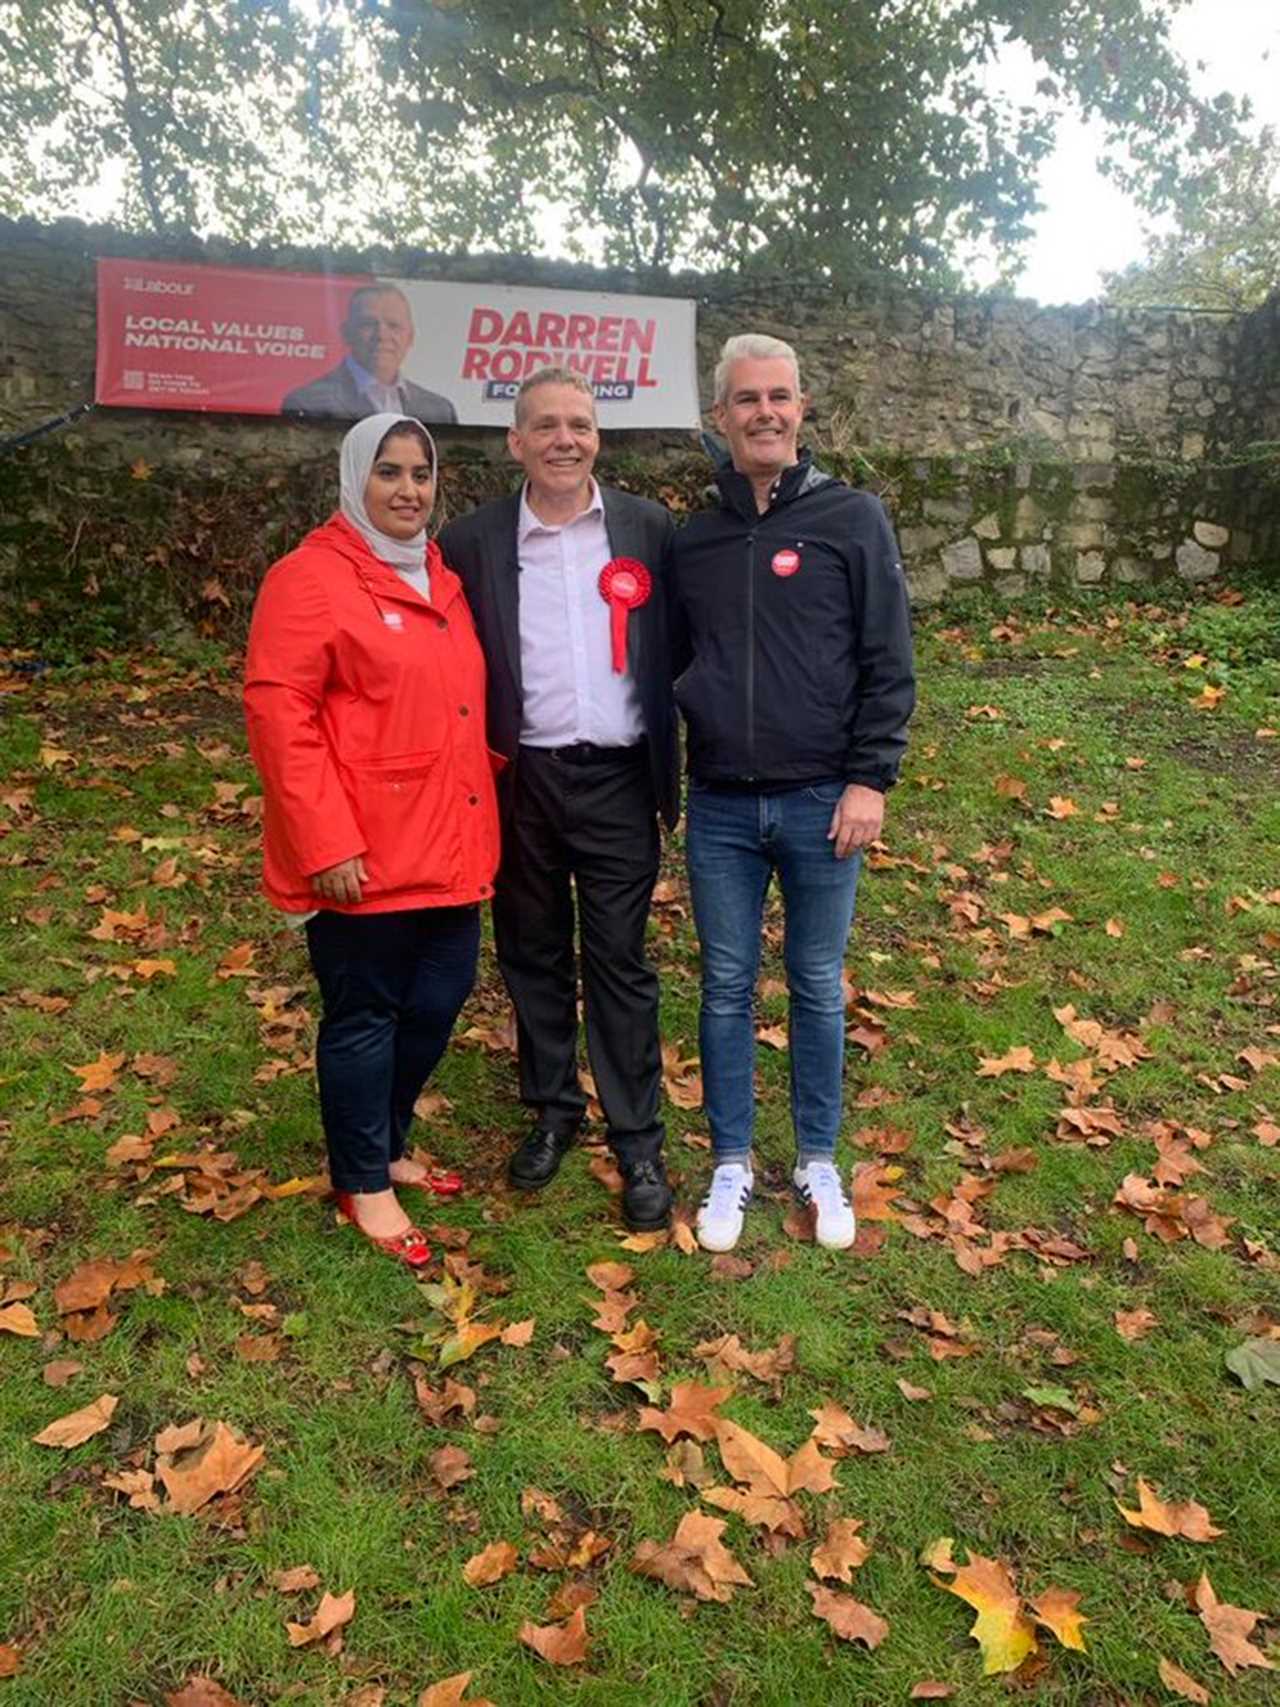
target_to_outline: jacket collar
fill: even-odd
[[[423,604],[422,596],[394,570],[372,552],[364,539],[340,512],[336,512],[310,536],[311,542],[327,547],[347,561],[359,583],[379,600],[392,600],[419,607]],[[445,564],[435,540],[430,540],[427,547],[426,564],[430,586],[430,607],[442,611],[446,609],[460,593],[461,581]]]
[[[834,477],[817,467],[809,450],[805,448],[800,451],[797,463],[783,470],[774,484],[766,512],[792,501],[804,493],[833,481]],[[760,517],[751,482],[728,461],[716,467],[715,479],[724,505],[746,520],[754,522]]]

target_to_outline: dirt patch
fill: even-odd
[[[1266,770],[1274,776],[1280,768],[1276,751],[1270,751],[1248,731],[1231,731],[1216,736],[1190,737],[1174,741],[1169,748],[1170,755],[1203,772],[1237,778],[1250,778]]]

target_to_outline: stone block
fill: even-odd
[[[982,539],[994,540],[1000,538],[1001,532],[999,517],[995,512],[989,512],[972,524],[972,533]]]
[[[910,601],[914,605],[919,605],[935,603],[942,599],[948,590],[948,578],[946,572],[936,564],[922,567],[906,567],[906,577]]]
[[[1254,550],[1252,534],[1242,529],[1234,529],[1232,537],[1229,554],[1232,562],[1238,564],[1247,564],[1253,561]]]
[[[1149,552],[1152,559],[1157,562],[1166,562],[1173,556],[1173,546],[1166,541],[1153,543],[1149,548]]]
[[[1143,562],[1133,558],[1124,556],[1115,558],[1111,566],[1112,579],[1124,584],[1137,584],[1149,581],[1154,573],[1154,565],[1148,562]]]
[[[1103,552],[1095,551],[1077,552],[1075,567],[1075,579],[1077,584],[1084,585],[1097,584],[1104,579],[1106,564]]]
[[[1020,561],[1023,572],[1030,577],[1047,578],[1051,571],[1051,555],[1048,547],[1042,543],[1020,547]]]
[[[1196,584],[1209,580],[1217,573],[1219,566],[1219,556],[1214,552],[1206,549],[1193,539],[1183,540],[1176,552],[1177,572],[1182,579],[1191,584]]]
[[[983,566],[981,548],[977,539],[969,537],[945,547],[942,554],[942,563],[949,581],[956,582],[969,582],[980,581],[983,577]]]
[[[950,537],[948,530],[940,527],[918,525],[903,527],[898,534],[899,544],[904,557],[916,559],[934,552]]]
[[[1211,550],[1221,550],[1228,542],[1230,535],[1228,528],[1207,521],[1197,520],[1193,527],[1194,537],[1199,544]]]
[[[929,520],[951,521],[962,524],[967,524],[972,513],[972,504],[968,498],[960,498],[929,497],[925,502],[926,514]]]
[[[1045,514],[1035,499],[1028,494],[1019,499],[1015,510],[1014,521],[1014,536],[1021,539],[1035,539],[1040,538],[1045,521]]]
[[[1098,549],[1104,544],[1105,532],[1101,524],[1093,521],[1073,521],[1066,524],[1060,531],[1060,538],[1062,543],[1082,549]]]
[[[1012,573],[999,576],[994,583],[994,589],[1001,597],[1010,598],[1017,598],[1023,596],[1027,589],[1025,576],[1017,573]]]
[[[986,554],[987,564],[991,569],[999,571],[1009,571],[1014,569],[1017,561],[1017,554],[1015,548],[1011,547],[989,548]]]
[[[1187,432],[1182,435],[1180,448],[1183,460],[1190,461],[1199,461],[1204,459],[1206,452],[1206,439],[1204,434],[1199,432]]]

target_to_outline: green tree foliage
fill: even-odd
[[[138,227],[216,229],[241,238],[410,242],[443,249],[538,248],[539,213],[552,207],[577,253],[641,269],[730,266],[834,274],[886,270],[919,282],[954,284],[956,262],[976,243],[1014,255],[1035,209],[1035,174],[1068,107],[1102,119],[1115,146],[1115,171],[1157,207],[1173,194],[1188,159],[1226,145],[1238,116],[1230,98],[1199,102],[1167,41],[1168,5],[1152,0],[328,0],[306,8],[281,0],[0,0],[1,208],[43,212],[72,203],[81,186],[113,167],[123,175],[122,215]],[[1001,92],[991,68],[999,54],[1013,53],[1040,76],[1034,97],[1020,102]]]
[[[1256,137],[1240,141],[1189,180],[1179,193],[1177,224],[1173,230],[1148,234],[1148,256],[1122,271],[1105,275],[1109,300],[1122,305],[1168,305],[1237,310],[1257,305],[1280,286],[1280,143],[1273,128],[1267,127]]]

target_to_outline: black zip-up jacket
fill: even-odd
[[[915,693],[907,587],[892,530],[880,500],[818,469],[804,451],[798,464],[783,472],[762,515],[748,479],[726,464],[716,471],[721,505],[695,514],[674,537],[672,587],[676,608],[676,698],[687,725],[688,771],[697,783],[768,790],[834,780],[887,791],[896,780]]]

